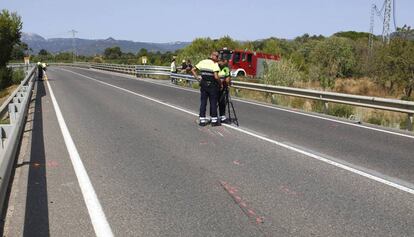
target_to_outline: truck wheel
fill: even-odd
[[[242,77],[246,75],[245,74],[243,71],[239,71],[237,74],[238,77]]]

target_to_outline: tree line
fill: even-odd
[[[13,84],[13,71],[6,67],[8,62],[12,58],[14,49],[16,47],[20,47],[21,43],[20,41],[21,35],[22,24],[21,17],[15,13],[11,13],[5,9],[0,12],[0,90],[1,90]]]
[[[370,33],[349,31],[345,32],[339,32],[329,37],[305,34],[290,40],[274,38],[252,41],[238,41],[226,36],[218,39],[204,38],[198,38],[185,48],[172,52],[154,52],[142,49],[135,53],[125,53],[118,47],[106,48],[102,55],[89,56],[75,55],[78,61],[115,63],[128,64],[142,64],[142,57],[148,58],[147,63],[153,65],[169,65],[174,55],[179,61],[188,59],[195,63],[207,57],[211,51],[226,47],[232,49],[241,49],[281,55],[282,60],[277,63],[269,65],[263,77],[263,82],[276,85],[291,86],[296,82],[316,82],[324,89],[332,88],[338,78],[368,78],[391,94],[399,94],[404,99],[408,100],[413,98],[414,80],[414,30],[405,25],[392,35],[391,40],[388,44],[383,43],[381,37],[373,36],[372,49],[368,45]],[[1,38],[1,49],[0,67],[4,67],[8,59],[20,60],[24,54],[31,53],[26,44],[20,42],[21,18],[16,14],[3,10],[0,17],[0,30],[6,27],[11,28],[10,33]],[[31,61],[46,61],[69,62],[73,60],[72,52],[64,52],[52,54],[42,49],[38,54],[32,57]],[[5,69],[1,69],[0,76],[5,73]]]
[[[248,42],[242,42],[236,41],[227,36],[216,40],[208,38],[200,38],[195,40],[187,47],[178,53],[178,59],[188,58],[197,61],[207,57],[210,51],[224,47],[242,49],[280,55],[283,60],[269,66],[263,78],[265,83],[284,86],[291,86],[297,81],[309,82],[310,81],[317,81],[323,89],[332,88],[338,78],[369,78],[377,84],[381,86],[390,93],[402,94],[401,99],[412,99],[414,86],[414,30],[405,25],[394,33],[389,44],[383,43],[381,37],[373,36],[374,40],[372,48],[368,47],[369,33],[350,31],[346,32],[339,32],[329,37],[305,34],[292,40],[273,38]]]

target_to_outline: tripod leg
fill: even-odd
[[[232,119],[230,107],[229,93],[228,89],[225,93],[225,98],[226,100],[225,104],[227,108],[228,114],[228,119],[230,125],[232,123]]]
[[[237,126],[239,126],[238,119],[234,108],[233,101],[232,103],[231,98],[228,90],[227,89],[226,98],[226,103],[228,110],[230,124],[234,122]],[[234,118],[232,118],[231,114],[233,114]]]
[[[234,107],[233,102],[230,101],[229,103],[231,106],[232,111],[234,116],[234,122],[238,127],[239,125],[238,120]],[[230,108],[229,109],[230,111]]]

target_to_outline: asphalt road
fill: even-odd
[[[67,68],[49,68],[48,73],[49,81],[69,130],[111,228],[115,236],[412,236],[414,232],[414,194],[412,190],[414,179],[414,138],[352,125],[284,110],[235,101],[242,132],[228,127],[198,127],[195,121],[200,96],[194,91],[91,70]],[[78,214],[83,220],[88,214],[82,201],[82,193],[75,187],[70,200],[74,209],[66,210],[69,217]],[[67,227],[64,223],[73,219],[56,221],[49,212],[49,228],[57,231],[52,233],[65,233]],[[33,137],[33,141],[39,139],[55,141],[60,147],[63,143],[60,129],[49,130],[46,138]],[[68,163],[63,175],[74,183],[78,182]],[[44,156],[60,154],[59,159],[69,159],[66,151],[57,148]],[[350,167],[348,170],[311,157],[303,152]],[[84,227],[78,230],[79,235],[90,235],[91,224],[83,221]],[[47,180],[47,191],[57,190],[53,183]],[[56,123],[51,116],[50,120],[44,122],[44,127],[49,127]],[[405,191],[391,186],[394,184],[408,187]],[[53,110],[52,104],[48,103],[43,110]],[[263,136],[261,138],[249,135],[245,131]],[[369,176],[358,174],[354,169],[361,171]],[[376,178],[389,182],[377,182]],[[59,179],[55,175],[49,179]],[[274,143],[262,140],[271,139]]]

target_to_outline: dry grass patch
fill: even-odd
[[[16,90],[19,85],[12,85],[5,89],[0,91],[0,104],[3,104],[6,99],[12,94],[14,90]]]

